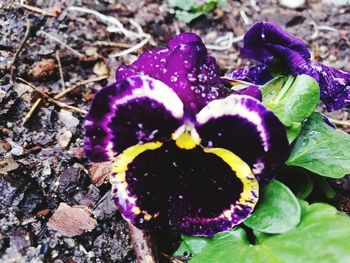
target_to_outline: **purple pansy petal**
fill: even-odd
[[[179,46],[193,42],[197,42],[202,43],[202,41],[200,37],[193,33],[186,32],[177,35],[169,39],[168,43],[168,47],[170,50],[174,50]]]
[[[170,52],[168,49],[160,48],[155,49],[151,50],[142,53],[134,63],[130,65],[124,65],[119,66],[116,72],[116,81],[124,79],[133,75],[147,75],[152,77],[156,79],[160,79],[160,78],[166,71],[165,65],[167,57],[168,57]]]
[[[133,76],[104,88],[96,95],[93,101],[85,123],[85,136],[84,149],[87,156],[91,161],[99,162],[110,160],[114,156],[130,146],[155,140],[160,140],[162,141],[171,139],[171,134],[180,126],[183,115],[183,104],[174,91],[163,83],[159,81],[146,76]]]
[[[262,93],[260,89],[258,87],[254,86],[247,86],[249,87],[245,88],[235,91],[235,94],[242,95],[250,96],[260,101],[262,101]]]
[[[269,67],[266,65],[258,65],[253,67],[245,68],[240,68],[235,70],[226,77],[229,79],[236,80],[240,80],[251,83],[257,85],[262,85],[266,83],[272,79],[273,78],[271,74],[270,75]]]
[[[159,175],[160,169],[164,162],[169,163],[163,153],[156,156],[156,159],[148,159],[149,155],[153,153],[159,153],[160,149],[164,144],[160,142],[149,142],[133,146],[127,149],[117,156],[113,163],[112,174],[110,177],[110,182],[112,185],[112,194],[116,205],[123,216],[133,224],[140,228],[149,229],[160,229],[167,226],[168,209],[167,200],[163,198],[167,197],[167,184],[164,184],[166,178],[170,179],[163,174]]]
[[[350,107],[350,72],[326,66],[322,64],[318,63],[311,63],[311,67],[318,73],[318,79],[321,90],[321,99],[325,104],[328,111],[338,110],[344,107]]]
[[[246,33],[244,37],[244,46],[241,51],[242,55],[260,62],[264,64],[268,63],[275,59],[283,59],[285,54],[291,59],[292,54],[305,61],[310,60],[310,54],[307,47],[304,42],[290,35],[282,29],[277,25],[273,23],[269,22],[258,22],[251,27]]]
[[[201,139],[201,144],[205,147],[218,147],[228,149],[236,154],[251,167],[256,177],[260,180],[268,180],[274,176],[274,170],[282,165],[289,155],[289,146],[286,134],[285,128],[275,115],[265,107],[257,100],[251,97],[239,95],[232,95],[224,99],[221,99],[210,102],[197,116],[197,123],[196,128]]]
[[[134,146],[124,151],[114,163],[113,174],[111,180],[115,202],[125,218],[141,229],[154,230],[174,226],[184,233],[197,236],[211,236],[220,231],[227,230],[243,221],[252,211],[258,199],[258,183],[248,166],[238,157],[226,149],[203,149],[199,147],[189,151],[180,149],[173,143],[147,143],[143,145]]]
[[[184,46],[192,42],[197,43],[202,43],[201,39],[196,35],[192,33],[182,33],[171,38],[168,42],[168,48],[156,48],[152,50],[149,50],[141,54],[135,62],[130,65],[122,65],[117,69],[116,74],[116,79],[121,80],[136,74],[143,74],[148,75],[154,78],[158,79],[162,78],[163,74],[167,72],[167,59],[175,49],[179,46]],[[176,62],[181,63],[182,61]]]
[[[132,75],[138,74],[142,74],[150,76],[163,82],[173,89],[181,99],[185,106],[185,113],[191,118],[210,101],[219,98],[225,97],[228,93],[225,87],[224,80],[220,78],[220,70],[214,58],[208,55],[204,44],[197,35],[190,33],[183,33],[169,40],[168,47],[163,49],[157,49],[145,52],[132,64],[128,66],[124,65],[120,66],[117,70],[116,75],[117,80],[123,79]]]
[[[237,156],[228,150],[219,148],[205,149],[198,147],[193,151],[183,151],[183,162],[181,166],[186,167],[186,171],[190,171],[189,176],[181,179],[179,183],[184,183],[184,186],[179,189],[179,197],[172,210],[173,219],[176,226],[182,233],[188,234],[194,236],[211,236],[218,232],[230,229],[234,226],[239,224],[250,215],[254,208],[258,198],[258,183],[249,166],[245,163]]]
[[[328,111],[338,110],[344,107],[350,107],[350,72],[341,70],[326,66],[320,63],[310,61],[310,54],[305,44],[300,40],[290,35],[278,26],[272,23],[260,22],[254,25],[249,29],[244,38],[244,46],[241,51],[242,55],[260,62],[264,64],[246,70],[240,69],[233,72],[228,76],[241,80],[247,81],[254,84],[263,84],[268,81],[265,77],[264,67],[270,66],[270,62],[276,62],[288,72],[295,76],[302,74],[306,74],[314,78],[319,82],[321,94],[321,99],[325,104]]]

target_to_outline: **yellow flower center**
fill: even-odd
[[[176,145],[181,149],[189,150],[194,148],[198,145],[199,145],[201,140],[197,132],[193,126],[189,124],[184,124],[184,125],[178,128],[172,135],[173,140],[175,140]]]

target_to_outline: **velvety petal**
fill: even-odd
[[[197,35],[190,33],[182,33],[171,38],[168,43],[168,48],[156,48],[152,50],[149,50],[141,54],[135,62],[130,65],[122,65],[117,69],[116,74],[116,79],[121,80],[136,74],[145,74],[157,79],[161,78],[163,74],[167,72],[167,66],[166,68],[167,59],[176,48],[182,45],[183,46],[192,42],[197,43],[202,43],[201,39]]]
[[[241,51],[242,55],[260,62],[266,64],[275,59],[281,59],[286,61],[286,58],[291,59],[293,64],[300,64],[301,60],[307,62],[310,58],[310,54],[307,47],[304,42],[290,35],[276,24],[269,22],[258,22],[251,27],[244,36],[244,46]]]
[[[263,65],[259,65],[247,68],[240,68],[235,70],[226,77],[232,80],[239,80],[251,83],[252,84],[258,85],[262,85],[266,83],[272,79],[273,78],[271,74],[270,73],[269,68],[267,65],[261,64]]]
[[[178,127],[182,123],[183,111],[183,104],[174,91],[163,83],[159,81],[146,76],[133,76],[104,88],[96,94],[85,122],[85,138],[84,147],[87,157],[92,161],[97,162],[111,160],[114,155],[135,144],[158,140],[162,141],[171,139],[171,135]]]
[[[139,228],[148,230],[165,228],[174,226],[179,229],[182,233],[199,236],[211,236],[220,231],[227,230],[243,221],[252,211],[258,199],[258,183],[247,164],[228,150],[222,149],[204,149],[197,147],[192,150],[178,149],[174,143],[163,143],[156,142],[131,147],[118,156],[113,166],[113,173],[111,177],[114,199],[124,217]]]
[[[220,77],[220,70],[214,58],[208,55],[204,44],[197,35],[190,33],[182,33],[169,40],[167,48],[151,50],[144,53],[132,64],[128,66],[123,65],[117,69],[116,75],[117,81],[126,77],[137,74],[143,74],[148,75],[163,82],[173,89],[181,99],[185,106],[185,113],[192,117],[211,100],[227,96],[227,91],[225,88],[224,82]]]
[[[262,101],[262,95],[261,91],[258,87],[254,86],[250,86],[246,88],[245,88],[235,91],[235,94],[240,95],[245,95],[250,96],[260,101]]]
[[[281,166],[288,157],[289,153],[289,146],[286,134],[285,128],[275,115],[264,106],[257,100],[248,96],[236,95],[232,95],[224,99],[221,99],[210,102],[197,116],[197,122],[196,129],[201,139],[201,144],[205,147],[218,147],[228,149],[236,154],[251,167],[256,177],[260,180],[269,180],[275,176],[275,169]]]
[[[152,77],[156,79],[160,79],[160,78],[166,71],[165,64],[171,50],[164,48],[158,48],[151,50],[147,51],[141,54],[135,62],[130,65],[123,65],[119,66],[116,72],[116,81],[124,79],[133,75],[147,75]]]
[[[311,67],[318,73],[318,79],[320,87],[321,95],[321,99],[325,104],[328,111],[338,110],[345,107],[350,108],[350,72],[326,66],[320,63],[311,63]]]
[[[266,75],[264,70],[266,66],[271,66],[271,62],[278,64],[280,69],[286,73],[290,73],[296,76],[302,74],[306,74],[314,78],[319,82],[321,93],[321,99],[325,104],[328,111],[338,110],[344,107],[350,107],[350,72],[341,70],[326,66],[320,63],[310,61],[310,54],[305,44],[300,40],[290,35],[281,28],[273,23],[259,22],[254,25],[249,29],[244,38],[244,46],[241,51],[242,55],[260,62],[264,64],[248,69],[239,69],[230,74],[230,78],[247,81],[254,84],[264,84]]]

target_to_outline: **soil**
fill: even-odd
[[[179,32],[190,31],[199,34],[206,44],[215,44],[215,40],[231,32],[240,37],[253,22],[261,20],[274,21],[308,43],[315,59],[336,67],[350,70],[350,7],[337,7],[323,4],[319,1],[313,0],[297,10],[287,9],[279,5],[277,1],[258,1],[258,8],[251,5],[256,1],[228,1],[222,6],[188,24],[178,21],[166,1],[136,0],[105,0],[25,1],[26,6],[20,6],[16,0],[0,2],[0,226],[0,262],[137,262],[131,243],[128,227],[116,210],[110,197],[109,184],[104,180],[108,175],[108,169],[94,167],[84,156],[82,145],[83,139],[82,131],[84,116],[96,91],[114,80],[114,70],[122,63],[130,63],[144,50],[164,44],[169,37]],[[68,6],[80,6],[117,18],[128,29],[133,29],[129,21],[135,21],[153,38],[146,45],[129,54],[115,58],[108,57],[113,53],[136,45],[140,39],[125,36],[119,32],[109,32],[107,26],[94,15],[68,10]],[[242,43],[238,41],[226,50],[210,50],[211,54],[216,57],[223,74],[233,69],[251,63],[239,57],[239,48]],[[331,183],[336,186],[337,197],[333,202],[340,210],[350,213],[350,178]],[[87,83],[58,98],[56,103],[41,98],[40,92],[52,97],[82,81],[99,78],[100,80]],[[66,230],[61,228],[71,227],[72,223],[68,222],[62,226],[59,221],[77,208],[81,215],[76,222],[80,227]],[[172,239],[166,236],[159,247],[166,255],[176,248]],[[326,115],[338,120],[350,119],[349,110],[340,110]],[[67,211],[56,214],[59,206]],[[34,104],[38,105],[30,114],[26,116]],[[350,132],[350,127],[340,126],[346,132]],[[319,109],[324,112],[324,107],[320,104]]]

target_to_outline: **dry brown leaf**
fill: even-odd
[[[98,76],[109,76],[110,72],[110,70],[108,66],[105,62],[101,61],[99,61],[94,65],[93,69],[93,72]]]
[[[33,77],[38,79],[42,79],[50,76],[58,69],[58,65],[55,59],[44,59],[34,65],[29,71],[29,75]]]
[[[91,181],[94,185],[98,186],[102,185],[104,181],[108,178],[111,173],[111,163],[109,162],[103,162],[101,163],[95,163],[91,166],[90,171]]]
[[[11,171],[16,170],[19,166],[19,164],[10,157],[6,158],[4,158],[4,159],[0,161],[0,174],[6,174]]]
[[[71,237],[84,234],[87,231],[91,231],[96,227],[97,223],[96,219],[93,218],[90,210],[85,206],[75,206],[71,207],[65,203],[61,203],[57,209],[51,217],[47,223],[48,229],[57,231],[60,235]]]

